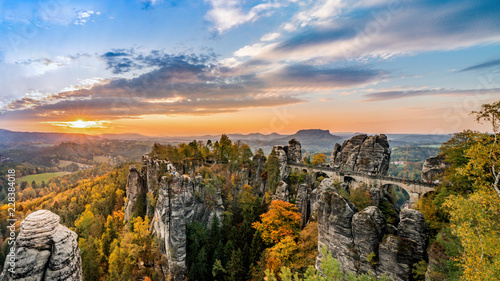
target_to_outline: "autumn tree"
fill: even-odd
[[[268,212],[261,215],[261,222],[257,222],[253,223],[253,226],[260,234],[262,238],[268,245],[272,245],[272,247],[266,250],[267,257],[266,266],[269,269],[278,270],[281,266],[290,264],[292,255],[297,249],[297,245],[295,240],[298,236],[300,228],[301,215],[293,204],[279,200],[273,200],[271,204]]]
[[[321,164],[326,163],[327,157],[326,155],[319,153],[320,154],[316,154],[313,156],[312,165],[314,166],[323,165]]]
[[[492,127],[493,135],[485,134],[478,134],[474,140],[468,144],[463,153],[465,157],[462,165],[455,170],[458,176],[466,182],[472,192],[469,194],[449,196],[443,205],[449,213],[451,231],[458,237],[463,248],[463,252],[460,259],[463,270],[462,280],[489,280],[494,276],[500,276],[500,192],[498,185],[500,178],[500,148],[497,141],[500,124],[500,101],[495,103],[482,105],[481,110],[474,113],[478,122],[488,122]]]

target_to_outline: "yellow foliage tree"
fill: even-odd
[[[301,216],[294,204],[293,204],[279,200],[273,200],[271,204],[268,212],[261,215],[261,222],[254,222],[252,225],[256,230],[260,232],[263,240],[269,244],[278,243],[286,236],[291,236],[296,237],[299,231]]]
[[[323,154],[320,153],[313,156],[312,164],[313,166],[320,165],[326,162],[327,158],[327,156]]]

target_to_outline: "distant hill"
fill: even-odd
[[[289,136],[286,136],[285,139],[290,139],[294,138],[302,142],[333,141],[337,141],[343,138],[330,134],[329,130],[315,129],[303,129],[305,130],[300,130],[294,134]]]
[[[69,141],[80,142],[94,140],[98,137],[82,134],[74,134],[56,133],[34,132],[18,132],[2,129],[0,129],[0,144],[21,143],[58,143],[64,141]]]

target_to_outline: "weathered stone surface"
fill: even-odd
[[[376,275],[376,266],[378,258],[377,255],[380,242],[385,233],[386,225],[386,219],[377,207],[371,206],[366,208],[362,211],[355,214],[352,221],[352,229],[354,240],[355,249],[359,257],[360,265],[358,272],[363,273],[371,272],[372,274]],[[367,258],[371,255],[370,260]]]
[[[275,195],[273,195],[273,200],[279,200],[283,201],[288,202],[290,201],[289,194],[290,191],[288,186],[285,182],[281,181],[278,185],[278,186],[276,190]]]
[[[421,174],[422,180],[430,182],[435,182],[439,183],[439,182],[443,175],[446,168],[450,165],[446,163],[444,155],[437,155],[439,156],[430,157],[425,160],[423,164],[422,172]]]
[[[59,223],[59,216],[47,210],[41,210],[28,215],[21,224],[21,228],[16,241],[16,249],[14,261],[15,265],[13,270],[8,256],[4,266],[4,270],[0,276],[0,281],[9,281],[14,280],[31,281],[46,280],[61,281],[65,280],[72,281],[76,281],[83,280],[81,259],[77,239],[77,234],[67,228]],[[15,272],[10,272],[9,268]]]
[[[319,205],[319,201],[323,192],[327,190],[334,190],[334,182],[333,180],[329,178],[324,178],[326,179],[323,179],[318,187],[312,190],[309,197],[310,209],[311,214],[314,215]]]
[[[398,227],[398,236],[412,240],[415,242],[415,250],[413,254],[416,261],[423,259],[425,256],[428,236],[426,222],[425,224],[425,219],[422,213],[416,210],[410,209],[403,209],[400,213],[400,221]]]
[[[304,184],[300,184],[298,188],[296,197],[295,204],[297,208],[301,214],[301,228],[304,228],[306,224],[310,214],[310,209],[308,191],[308,184],[302,183]]]
[[[129,173],[127,181],[126,191],[127,201],[125,205],[125,210],[124,217],[125,221],[128,221],[132,215],[134,211],[134,207],[136,203],[137,199],[139,195],[146,196],[147,191],[147,187],[145,184],[144,180],[141,175],[138,171],[135,165],[131,165],[129,168]]]
[[[388,235],[385,240],[379,245],[379,271],[386,274],[394,281],[405,281],[410,280],[411,268],[413,261],[413,256],[414,242],[408,239],[399,237],[392,235]]]
[[[220,190],[215,193],[208,196],[204,193],[206,189],[202,185],[203,179],[201,175],[196,176],[194,179],[186,175],[182,175],[177,173],[168,173],[167,176],[163,176],[160,182],[158,198],[154,213],[152,227],[153,231],[159,239],[162,252],[166,255],[167,259],[169,273],[173,280],[184,280],[186,267],[186,226],[196,220],[207,226],[215,214],[221,222],[221,217],[224,210]],[[204,198],[210,198],[210,202],[205,202]]]
[[[326,190],[322,192],[318,205],[318,247],[327,246],[333,257],[339,260],[342,270],[346,272],[365,273],[370,273],[377,276],[386,273],[394,280],[410,280],[412,264],[424,258],[427,240],[425,222],[421,213],[415,210],[407,209],[401,211],[398,225],[388,224],[387,219],[377,206],[370,206],[360,212],[348,201],[335,192]],[[316,267],[319,268],[322,256],[321,252],[317,257]],[[388,203],[384,196],[383,200],[384,204]]]
[[[368,136],[364,134],[354,136],[350,139],[345,141],[341,146],[336,144],[330,158],[330,166],[335,169],[345,172],[353,171],[374,174],[386,175],[389,167],[390,159],[390,150],[386,135],[381,134],[381,135]]]
[[[319,270],[322,256],[321,249],[324,245],[330,250],[334,258],[338,259],[341,264],[342,270],[348,272],[357,272],[356,264],[357,256],[354,249],[354,241],[352,231],[352,219],[357,210],[355,206],[335,192],[330,191],[322,192],[318,208],[318,248],[320,252],[317,259],[316,266]]]
[[[288,162],[294,164],[298,164],[302,163],[301,145],[299,141],[298,141],[294,138],[289,141],[288,150],[287,154]]]
[[[289,175],[290,174],[289,170],[287,166],[288,160],[287,151],[288,153],[288,146],[274,146],[273,148],[277,154],[279,163],[280,175],[281,180],[285,180]]]
[[[252,177],[251,175],[252,184],[258,184],[258,186],[257,195],[262,197],[264,195],[265,191],[265,182],[263,181],[261,176],[264,171],[264,165],[266,161],[266,159],[264,156],[256,155],[253,157],[253,161],[255,164],[255,168],[254,166]]]

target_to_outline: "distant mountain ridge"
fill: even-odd
[[[55,144],[65,141],[82,142],[104,140],[124,140],[154,142],[177,144],[194,140],[200,140],[205,141],[210,140],[215,141],[219,139],[221,135],[210,135],[179,137],[171,136],[148,136],[136,133],[110,134],[93,135],[69,133],[24,132],[19,132],[2,129],[0,129],[0,145],[9,145],[19,143],[40,143]],[[290,139],[295,138],[301,143],[303,149],[313,151],[331,151],[336,143],[340,143],[358,133],[339,133],[339,135],[331,134],[329,130],[317,129],[302,129],[291,135],[284,135],[276,133],[264,134],[260,133],[240,134],[227,134],[231,140],[245,142],[253,148],[257,148],[262,147],[266,153],[275,145],[286,145]],[[418,145],[439,144],[448,140],[453,136],[449,134],[433,135],[427,134],[387,134],[391,147],[410,145]]]

